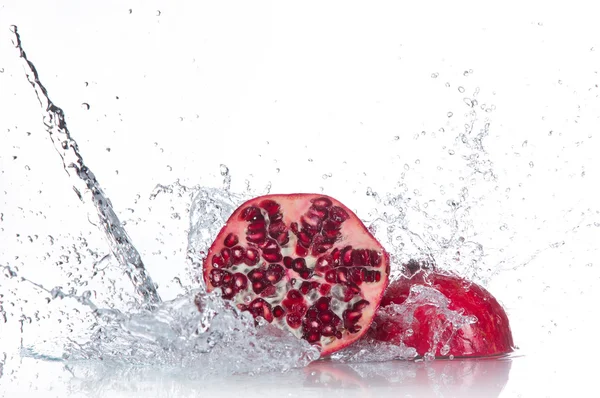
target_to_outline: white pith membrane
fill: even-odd
[[[389,272],[389,262],[384,250],[352,212],[333,198],[317,195],[297,194],[293,195],[271,195],[254,199],[244,204],[234,212],[212,246],[205,261],[204,276],[209,291],[221,287],[224,298],[234,301],[239,309],[251,312],[255,318],[259,317],[308,341],[323,348],[322,355],[326,355],[350,344],[366,332],[386,286]],[[306,248],[300,241],[307,242],[307,227],[310,242]]]

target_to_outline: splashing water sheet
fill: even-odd
[[[597,154],[600,125],[598,28],[585,12],[571,32],[574,45],[563,42],[564,9],[496,10],[514,25],[513,36],[505,37],[505,28],[483,8],[437,4],[435,14],[424,6],[374,5],[367,10],[354,5],[305,4],[302,8],[278,3],[234,4],[139,2],[78,6],[66,0],[52,7],[41,3],[29,14],[24,3],[0,4],[0,243],[0,391],[4,397],[36,391],[44,396],[230,396],[237,393],[247,396],[563,396],[587,391],[593,363],[567,363],[571,357],[592,358],[596,355],[594,312],[600,275],[596,266],[600,236],[600,197],[593,187],[600,176]],[[421,259],[487,287],[506,307],[518,348],[514,355],[499,358],[435,359],[432,351],[419,358],[414,348],[365,338],[324,360],[309,343],[237,309],[216,292],[206,293],[200,270],[211,243],[234,210],[246,200],[264,193],[319,192],[337,197],[350,206],[391,255],[392,279],[401,278],[405,262]],[[400,318],[409,326],[419,305],[433,306],[446,321],[432,336],[433,343],[477,319],[449,306],[448,298],[431,286],[413,286],[405,303],[379,309],[374,322]]]

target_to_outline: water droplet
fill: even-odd
[[[416,159],[415,162],[415,164],[420,164],[420,159]]]
[[[447,115],[448,118],[451,118],[453,116],[453,112],[448,112]]]
[[[404,170],[408,171],[410,168],[411,167],[407,164],[404,165]]]
[[[464,93],[465,91],[464,87],[463,86],[459,86],[458,89],[458,90],[460,93]]]
[[[447,83],[446,81],[445,86],[449,88],[450,87],[450,83],[448,81]]]
[[[133,10],[131,8],[128,10],[129,14],[132,14]]]
[[[453,149],[449,149],[451,150],[448,150],[448,152],[450,155],[454,155],[455,153],[455,151]]]
[[[313,159],[312,158],[308,158],[308,162],[313,162]]]
[[[502,224],[499,229],[502,231],[504,231],[508,229],[508,225],[506,224]]]
[[[441,348],[440,353],[442,356],[446,356],[448,354],[450,350],[450,346],[447,344],[446,344]]]
[[[0,73],[4,73],[4,68],[0,68]]]
[[[223,164],[220,164],[220,174],[223,176],[225,176],[229,174],[229,170],[227,166]]]
[[[280,168],[277,168],[275,169],[276,173],[280,173]]]
[[[161,11],[159,10],[156,11],[156,16],[161,16]]]
[[[528,140],[525,140],[522,144],[522,146],[523,148],[527,147],[528,143]]]
[[[82,109],[87,110],[89,110],[90,109],[90,105],[87,103],[83,103],[81,104],[82,108]]]
[[[431,78],[436,78],[440,75],[437,73],[432,73],[431,76]]]
[[[534,165],[533,161],[530,161],[529,163],[529,167],[532,168],[534,167]]]
[[[394,140],[396,140],[396,141],[400,139],[400,137],[398,136],[394,136]]]

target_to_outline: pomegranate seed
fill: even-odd
[[[320,197],[318,198],[312,199],[311,202],[315,208],[322,209],[331,207],[332,203],[330,199],[325,197]]]
[[[292,305],[290,311],[299,315],[302,316],[306,313],[308,309],[306,305],[303,303],[297,303]]]
[[[307,330],[311,332],[320,332],[322,326],[321,322],[317,319],[307,319],[303,326],[305,331]]]
[[[329,309],[331,298],[327,297],[322,297],[318,299],[314,305],[319,311],[325,311]]]
[[[211,282],[215,287],[219,287],[222,285],[223,275],[223,274],[227,272],[220,269],[214,268],[213,268],[210,273],[210,278]]]
[[[266,277],[269,281],[270,282],[274,284],[280,281],[282,278],[285,272],[282,266],[278,264],[271,264],[267,270]]]
[[[307,334],[303,336],[309,343],[314,343],[320,340],[321,335],[317,332],[312,332],[314,333]]]
[[[342,264],[346,266],[351,266],[353,262],[352,255],[353,249],[352,251],[352,246],[347,246],[343,248],[341,252],[341,256]]]
[[[333,206],[330,210],[330,218],[334,221],[340,223],[342,223],[349,218],[349,216],[347,212],[343,209],[342,208],[337,206]]]
[[[280,306],[278,304],[273,310],[273,314],[275,318],[279,318],[283,316],[285,314],[285,310]]]
[[[301,219],[301,224],[306,231],[311,235],[313,235],[322,229],[322,220],[318,216],[314,216],[310,217],[308,215],[306,216],[302,216]]]
[[[367,271],[366,272],[364,268],[351,268],[349,271],[349,276],[351,281],[357,285],[361,285],[365,278],[365,275]]]
[[[235,293],[234,289],[232,287],[228,286],[227,286],[222,289],[222,297],[226,299],[230,299],[234,297]]]
[[[214,255],[212,258],[212,265],[217,268],[222,268],[224,264],[224,260],[223,260],[222,256],[218,255]]]
[[[370,304],[367,300],[360,300],[354,304],[353,309],[356,311],[360,311],[362,310]]]
[[[303,297],[298,290],[292,289],[294,290],[290,290],[287,295],[287,299],[292,301],[294,302],[298,302],[303,301]]]
[[[261,212],[259,208],[253,206],[245,208],[240,214],[240,218],[243,220],[248,221],[254,221],[264,219]]]
[[[315,218],[308,219],[305,217],[301,217],[301,219],[302,231],[306,233],[312,237],[322,229],[322,221],[319,219],[315,217]]]
[[[331,289],[331,285],[327,284],[321,284],[319,288],[319,292],[321,295],[325,295],[329,294],[329,293]]]
[[[381,261],[382,257],[380,253],[374,250],[371,250],[371,264],[373,267],[377,267],[381,265]]]
[[[293,329],[298,329],[301,325],[302,322],[301,317],[295,314],[288,314],[286,317],[287,324]]]
[[[292,263],[292,269],[297,272],[299,272],[305,269],[306,267],[306,263],[304,259],[302,258],[296,258]]]
[[[254,269],[248,273],[248,278],[252,281],[258,281],[263,279],[265,275],[261,269]]]
[[[311,236],[304,232],[300,232],[297,236],[298,236],[298,242],[303,246],[307,248],[309,247],[312,242],[312,236]]]
[[[241,264],[244,260],[245,252],[244,248],[240,246],[236,246],[231,249],[232,259],[232,261],[233,265],[237,265]]]
[[[335,283],[337,282],[336,271],[334,270],[330,270],[325,273],[325,280],[329,283]]]
[[[265,242],[266,236],[266,232],[263,230],[258,232],[247,234],[247,238],[246,238],[248,242],[254,243],[259,245]]]
[[[283,259],[284,266],[287,268],[291,268],[293,263],[293,259],[291,257],[287,256]]]
[[[345,310],[343,316],[344,314],[344,320],[350,324],[355,324],[361,318],[362,314],[360,311],[351,311]]]
[[[223,260],[223,268],[227,268],[231,266],[231,250],[228,248],[223,248],[221,251],[221,256]]]
[[[263,297],[270,297],[275,296],[277,292],[277,288],[275,286],[271,285],[269,286],[268,286],[259,294]]]
[[[357,249],[352,252],[352,264],[355,266],[362,266],[366,265],[364,255],[365,251],[361,249]],[[367,259],[368,257],[368,252],[367,254]]]
[[[246,250],[244,261],[246,264],[252,266],[252,265],[256,265],[259,261],[259,254],[257,250],[252,248],[250,248]]]
[[[281,253],[277,252],[269,253],[265,253],[263,252],[262,256],[267,262],[274,263],[278,262],[282,260],[282,256]]]
[[[280,251],[280,247],[279,246],[275,240],[271,238],[266,238],[264,242],[259,246],[262,250],[267,252]]]
[[[356,296],[360,294],[361,290],[356,284],[350,283],[349,283],[345,290],[344,295],[344,302],[348,302],[351,300]]]
[[[301,257],[306,257],[308,253],[308,249],[304,247],[300,244],[298,243],[296,246],[296,254]]]
[[[306,314],[306,317],[309,319],[315,319],[319,316],[319,312],[314,306],[310,308],[309,308]]]
[[[237,289],[237,291],[246,289],[248,280],[247,279],[245,275],[241,273],[235,273],[233,277],[234,279],[234,284]]]
[[[277,202],[270,200],[265,200],[261,202],[260,201],[259,206],[262,208],[267,211],[268,215],[271,216],[275,215],[279,212],[280,206]]]
[[[340,265],[341,250],[340,252],[339,249],[335,248],[331,253],[333,264],[336,267]]]
[[[308,294],[309,291],[312,290],[312,287],[310,282],[302,282],[302,283],[299,289],[302,294],[304,295]]]
[[[238,238],[235,234],[231,233],[229,233],[225,239],[224,241],[224,245],[229,248],[233,247],[234,246],[238,243]]]
[[[336,331],[331,325],[326,325],[322,328],[321,332],[323,336],[327,337],[334,336]]]
[[[267,284],[262,281],[254,281],[252,284],[253,291],[257,294],[259,294],[261,293],[267,288]]]
[[[266,229],[266,222],[263,220],[258,220],[249,224],[247,229],[248,231],[253,233],[263,231]]]
[[[311,270],[305,269],[299,272],[299,276],[303,279],[309,279],[312,275],[313,274]]]
[[[329,214],[329,213],[328,209],[324,208],[319,209],[314,206],[310,207],[306,215],[310,218],[317,218],[320,220],[324,220],[328,218]]]

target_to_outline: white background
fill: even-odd
[[[39,106],[12,46],[9,25],[18,25],[25,49],[55,103],[64,108],[69,126],[87,162],[120,212],[136,208],[136,195],[147,197],[158,183],[221,185],[220,164],[229,166],[233,191],[244,191],[247,180],[258,192],[270,183],[272,192],[321,191],[338,197],[366,219],[375,203],[364,194],[369,187],[381,195],[395,190],[401,175],[415,201],[429,204],[430,212],[439,214],[464,185],[471,191],[470,237],[484,245],[483,275],[488,288],[507,308],[521,358],[514,358],[509,381],[501,396],[558,396],[575,390],[584,391],[598,350],[597,335],[600,217],[596,185],[599,180],[600,77],[600,29],[592,2],[412,2],[124,1],[83,2],[4,1],[0,6],[0,207],[4,240],[0,243],[1,265],[17,264],[15,257],[28,250],[17,235],[60,235],[89,225],[43,127]],[[480,155],[489,161],[496,178],[491,181],[473,172],[459,156],[463,148],[455,140],[467,119],[464,97],[473,98],[477,87],[480,122],[489,117],[490,131]],[[163,295],[169,297],[170,278],[184,259],[181,252],[160,256],[152,254],[156,230],[132,227],[130,234],[148,260],[149,272],[166,286]],[[21,267],[26,276],[52,286],[59,283],[49,265],[40,262]]]

